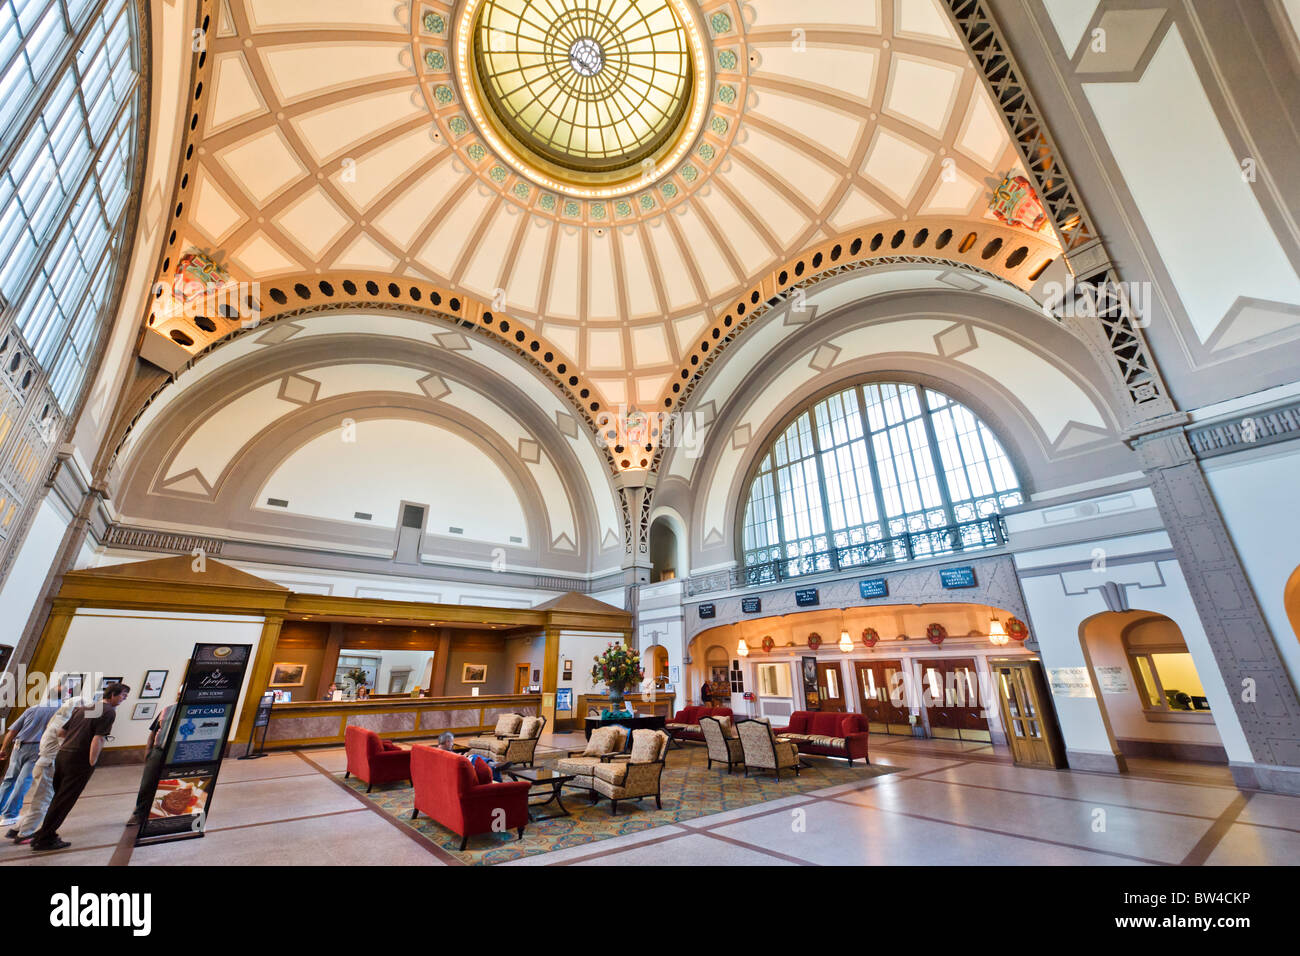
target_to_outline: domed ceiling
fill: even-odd
[[[969,261],[1026,289],[1059,250],[1047,217],[1018,214],[1004,187],[1023,171],[999,114],[939,0],[462,0],[458,2],[379,0],[222,0],[213,7],[177,221],[160,280],[170,289],[186,253],[202,252],[235,280],[260,282],[278,303],[295,286],[304,308],[368,285],[376,302],[387,288],[435,306],[450,296],[460,319],[503,330],[589,409],[669,408],[708,333],[737,302],[758,304],[781,290],[796,255],[840,260],[840,239],[857,255],[907,233],[907,254]],[[157,307],[151,321],[178,363],[238,326],[236,315],[200,324]]]

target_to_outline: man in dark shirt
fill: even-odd
[[[70,812],[89,781],[106,739],[113,726],[117,706],[125,700],[130,690],[125,684],[115,683],[104,687],[104,699],[99,704],[78,707],[62,730],[63,743],[55,760],[54,777],[54,795],[41,827],[32,837],[31,848],[35,851],[64,849],[72,844],[59,838],[58,829]]]

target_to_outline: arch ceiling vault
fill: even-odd
[[[1030,192],[1028,205],[998,189],[1007,177],[1028,176],[980,72],[940,0],[708,0],[671,0],[691,50],[690,99],[652,160],[643,160],[632,178],[561,176],[550,166],[527,163],[488,116],[471,43],[478,0],[318,0],[217,0],[203,5],[207,22],[171,235],[160,261],[159,288],[171,289],[190,253],[208,255],[235,281],[260,283],[262,318],[321,305],[382,305],[433,311],[503,340],[557,383],[592,426],[607,412],[670,410],[683,400],[712,343],[813,272],[904,255],[980,268],[1028,292],[1060,251],[1055,225]],[[171,293],[154,299],[143,355],[171,372],[240,328],[241,314],[191,316],[166,306]],[[587,6],[652,10],[670,0],[600,0]],[[612,44],[608,55],[581,48],[583,69],[619,63]],[[616,466],[641,464],[619,451],[611,457]],[[568,0],[532,0],[563,13]]]

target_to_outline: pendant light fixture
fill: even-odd
[[[852,639],[848,631],[844,625],[843,614],[843,609],[841,609],[841,632],[838,646],[842,653],[848,653],[853,650],[854,644]]]
[[[988,636],[991,643],[996,646],[1004,646],[1009,642],[1010,638],[1006,630],[1000,621],[996,616],[991,619],[989,626]]]
[[[744,658],[749,655],[749,648],[743,635],[739,639],[736,652],[739,657]]]

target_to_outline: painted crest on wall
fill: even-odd
[[[1006,224],[1039,232],[1047,223],[1047,215],[1030,182],[1023,176],[1008,172],[994,188],[989,203],[988,210],[995,219]]]

